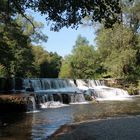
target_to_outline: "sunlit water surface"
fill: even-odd
[[[128,99],[129,100],[113,101],[109,101],[105,100],[103,101],[99,101],[99,103],[95,102],[88,104],[73,104],[59,108],[55,108],[43,109],[39,111],[20,114],[0,114],[0,140],[31,140],[29,139],[38,140],[43,140],[45,139],[57,130],[61,125],[70,123],[86,121],[88,120],[105,119],[117,117],[123,117],[140,115],[140,98],[138,95],[137,97],[133,97]]]

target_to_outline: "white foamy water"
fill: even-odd
[[[86,101],[84,102],[79,102],[69,103],[72,104],[89,104],[91,102]]]
[[[79,79],[75,80],[67,79],[53,79],[44,78],[40,79],[25,79],[24,82],[24,88],[27,89],[33,88],[35,93],[43,97],[38,98],[41,108],[55,108],[62,107],[65,105],[62,103],[79,104],[86,104],[89,102],[86,102],[84,95],[85,94],[87,94],[95,98],[93,99],[101,101],[104,100],[130,100],[130,95],[129,97],[128,92],[122,89],[105,86],[105,84],[103,80],[87,80]],[[33,103],[33,108],[35,107]]]
[[[55,101],[50,101],[48,102],[43,103],[39,104],[41,105],[41,108],[58,108],[66,106],[69,106],[58,101],[56,102],[57,101],[53,102]]]
[[[34,91],[37,93],[65,93],[69,94],[70,93],[81,93],[81,92],[78,88],[74,87],[66,87],[64,88],[53,89],[41,90]]]
[[[29,111],[25,112],[28,114],[29,113],[37,113],[41,111],[38,110],[32,110],[34,111]]]
[[[126,91],[122,89],[117,88],[113,88],[105,86],[97,86],[93,88],[94,95],[99,98],[105,98],[120,97],[130,97],[127,91]]]
[[[103,81],[97,80],[78,80],[80,79],[76,80],[77,84],[77,87],[82,90],[86,91],[85,94],[87,94],[91,96],[94,96],[96,99],[101,100],[130,100],[130,96],[127,91],[119,88],[114,88],[106,86],[105,85]]]
[[[130,97],[110,97],[108,98],[96,98],[97,101],[125,101],[130,100],[130,101],[134,99]]]

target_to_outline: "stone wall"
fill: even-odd
[[[0,97],[0,112],[24,112],[28,111],[30,102],[29,103],[28,98],[30,95],[26,95],[20,94],[14,95],[8,94],[10,95],[6,94],[8,95],[1,94]]]

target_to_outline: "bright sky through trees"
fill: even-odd
[[[94,40],[95,34],[93,28],[94,27],[85,27],[81,26],[76,30],[77,29],[65,28],[62,29],[58,32],[50,31],[50,27],[48,26],[46,20],[45,22],[45,18],[38,13],[30,12],[31,16],[33,16],[34,17],[36,21],[42,22],[44,25],[44,27],[43,31],[48,37],[48,39],[47,43],[42,43],[42,45],[47,51],[51,52],[57,52],[59,55],[64,56],[70,54],[73,47],[78,36],[79,35],[83,36],[81,37],[86,37],[89,42],[89,44],[93,45],[94,44]]]

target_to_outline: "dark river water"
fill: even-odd
[[[138,97],[133,97],[127,100],[117,101],[101,101],[98,103],[95,102],[87,104],[76,104],[65,106],[60,108],[46,109],[39,110],[38,112],[34,113],[10,114],[0,114],[0,140],[43,140],[45,139],[56,131],[61,125],[66,124],[77,122],[87,121],[88,120],[105,119],[117,117],[121,117],[132,116],[140,115],[140,97],[136,96]]]

